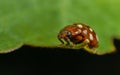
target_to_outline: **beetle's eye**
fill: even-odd
[[[67,36],[69,36],[69,37],[73,34],[69,31],[66,32]]]

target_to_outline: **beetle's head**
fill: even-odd
[[[62,31],[58,34],[58,38],[61,38],[59,39],[67,37],[71,37],[72,34],[71,31],[70,31],[64,30],[66,31]]]

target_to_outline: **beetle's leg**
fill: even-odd
[[[59,40],[63,45],[64,43],[62,39],[58,37]]]
[[[70,39],[67,37],[64,38],[64,40],[68,43],[65,45],[70,45]]]

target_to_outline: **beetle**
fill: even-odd
[[[67,44],[65,45],[70,45],[71,41],[73,45],[80,44],[81,43],[85,43],[85,46],[88,46],[91,50],[93,48],[97,48],[98,46],[98,38],[94,30],[89,26],[85,24],[81,23],[74,23],[76,24],[69,25],[65,27],[59,32],[58,37],[59,41],[63,44],[65,44],[66,41]]]

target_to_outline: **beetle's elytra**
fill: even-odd
[[[58,39],[60,40],[62,44],[66,44],[63,42],[66,41],[67,45],[69,45],[71,41],[73,44],[77,44],[85,42],[88,47],[91,48],[97,48],[98,46],[98,38],[96,34],[93,29],[86,25],[81,23],[79,23],[75,24],[69,25],[65,27],[60,31],[58,35]]]

